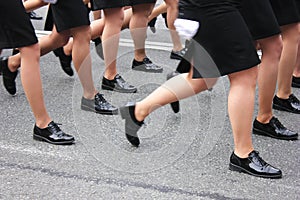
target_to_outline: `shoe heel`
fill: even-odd
[[[92,109],[87,106],[81,105],[81,110],[92,112],[94,112],[96,111]]]
[[[272,105],[273,109],[274,109],[282,111],[287,111],[287,110],[278,105],[274,104],[273,103],[273,107]]]
[[[113,91],[114,89],[112,87],[105,85],[102,84],[101,88],[104,90],[108,90]]]
[[[44,139],[39,136],[33,135],[33,139],[39,141],[44,141]]]
[[[130,114],[128,113],[128,109],[125,107],[121,107],[120,109],[119,107],[121,118],[124,119],[126,118],[126,115]]]
[[[231,163],[229,165],[229,169],[233,171],[242,172],[242,169],[236,166]]]

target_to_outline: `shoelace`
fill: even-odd
[[[120,83],[121,86],[125,86],[129,87],[131,85],[125,81],[121,76],[119,76],[115,78],[117,79],[121,82]]]
[[[255,154],[251,156],[254,163],[256,163],[263,167],[264,166],[267,164],[259,155],[259,152],[255,151],[252,153]]]
[[[146,57],[147,58],[143,58],[145,59],[143,60],[145,64],[152,64],[152,63],[150,59]]]
[[[104,97],[103,96],[105,95],[101,94],[97,94],[95,97],[95,100],[98,102],[102,102],[100,103],[107,104],[108,103]]]
[[[52,122],[54,123],[49,124],[48,128],[50,128],[52,133],[54,133],[59,137],[63,136],[64,134],[61,130],[58,125],[63,125],[58,123]]]
[[[300,102],[298,98],[297,100],[297,97],[292,94],[291,93],[290,97],[289,97],[292,102],[297,104],[300,105]]]
[[[275,124],[277,128],[281,129],[285,129],[285,128],[281,123],[276,117],[273,117],[274,124]]]

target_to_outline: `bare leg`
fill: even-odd
[[[114,78],[117,73],[116,65],[116,61],[119,43],[119,40],[121,28],[123,21],[124,13],[122,8],[112,8],[110,9],[105,9],[104,12],[105,20],[105,24],[102,36],[103,49],[105,65],[106,68],[104,76],[105,78],[110,80],[114,79]]]
[[[38,44],[36,44],[31,46],[19,48],[20,52],[22,56],[21,63],[22,67],[21,74],[21,79],[25,94],[31,107],[33,113],[36,120],[36,125],[40,128],[44,128],[48,126],[49,122],[52,121],[47,112],[45,106],[43,97],[42,84],[40,75],[39,54],[39,48]]]
[[[252,142],[252,120],[254,108],[255,91],[258,68],[254,67],[247,70],[245,70],[228,75],[230,82],[230,89],[228,99],[228,111],[233,133],[235,147],[234,151],[237,156],[241,158],[246,158],[253,149]]]
[[[135,114],[137,121],[143,121],[143,119],[156,109],[160,107],[170,103],[176,101],[189,97],[207,89],[212,87],[216,83],[217,79],[216,78],[202,79],[192,79],[192,73],[179,75],[167,81],[161,86],[154,91],[144,99],[141,101],[136,103]]]
[[[93,82],[91,65],[90,48],[90,27],[88,26],[83,26],[71,29],[71,32],[73,36],[73,46],[72,57],[74,65],[80,79],[83,89],[84,93],[83,96],[87,99],[93,99],[96,93],[97,93]]]
[[[132,38],[134,42],[135,49],[134,53],[136,53],[134,57],[136,61],[141,61],[146,57],[145,46],[146,35],[148,20],[148,18],[154,6],[154,4],[138,4],[140,5],[136,5],[132,6],[133,14],[130,21],[130,29]]]
[[[294,23],[296,24],[292,24],[286,25],[281,27],[282,33],[283,45],[283,49],[281,57],[279,64],[278,79],[278,87],[277,96],[282,99],[288,99],[288,98],[292,92],[291,86],[292,78],[293,71],[296,64],[297,55],[299,39],[300,39],[300,23]]]
[[[173,51],[178,51],[182,49],[183,48],[181,42],[179,34],[178,34],[174,25],[174,23],[177,17],[178,13],[178,0],[165,0],[166,3],[168,7],[167,8],[167,20],[168,26],[173,44]]]
[[[167,6],[165,2],[162,2],[160,5],[154,8],[148,18],[148,21],[150,21],[154,18],[159,16],[160,14],[168,12],[167,11]]]
[[[259,96],[258,94],[259,100],[259,110],[257,120],[262,123],[268,123],[273,116],[272,109],[272,102],[274,95],[276,87],[277,76],[278,72],[278,66],[280,58],[282,47],[282,41],[279,35],[274,36],[266,38],[258,41],[260,45],[262,52],[262,56],[261,63],[259,67],[258,80]]]
[[[293,75],[296,77],[300,77],[300,42],[299,40],[298,48],[298,52],[297,57],[296,66],[294,70]]]

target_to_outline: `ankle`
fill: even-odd
[[[140,121],[141,123],[148,115],[148,113],[144,110],[140,104],[141,103],[136,103],[135,107],[135,111],[134,113],[136,120]]]
[[[260,122],[261,123],[265,124],[269,123],[273,116],[272,112],[271,114],[258,115],[256,118],[256,120]]]
[[[47,127],[48,127],[48,125],[52,120],[49,118],[41,120],[36,120],[36,123],[35,123],[38,128],[43,129]]]
[[[245,149],[241,149],[235,148],[234,153],[234,154],[240,158],[247,158],[250,152],[251,153],[254,149],[252,146],[251,148]]]

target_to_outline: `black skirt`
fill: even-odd
[[[91,0],[91,9],[94,10],[98,10],[110,8],[115,8],[127,6],[131,6],[140,4],[153,3],[153,4],[157,1],[155,0]]]
[[[51,4],[51,6],[53,17],[54,23],[58,32],[81,26],[89,25],[90,24],[89,17],[89,13],[88,9],[84,4],[82,0],[57,0],[59,1],[55,4]]]
[[[35,32],[29,17],[24,8],[23,4],[21,0],[14,0],[12,1],[0,1],[0,49],[13,48],[23,47],[27,46],[32,45],[38,42]]]
[[[278,22],[280,26],[286,25],[294,23],[300,22],[300,11],[299,4],[300,6],[299,0],[270,0],[271,4]]]
[[[278,35],[280,32],[280,28],[276,18],[269,0],[244,0],[241,7],[240,11],[251,33],[254,40],[256,40],[266,38],[274,35]]]
[[[203,14],[203,16],[198,15],[200,21],[200,27],[197,33],[194,37],[185,56],[178,65],[177,71],[181,73],[189,72],[192,62],[194,66],[193,71],[193,78],[214,78],[240,71],[248,69],[257,65],[260,63],[251,35],[239,11],[237,9],[227,12],[221,12],[205,15],[205,12],[198,12]]]

